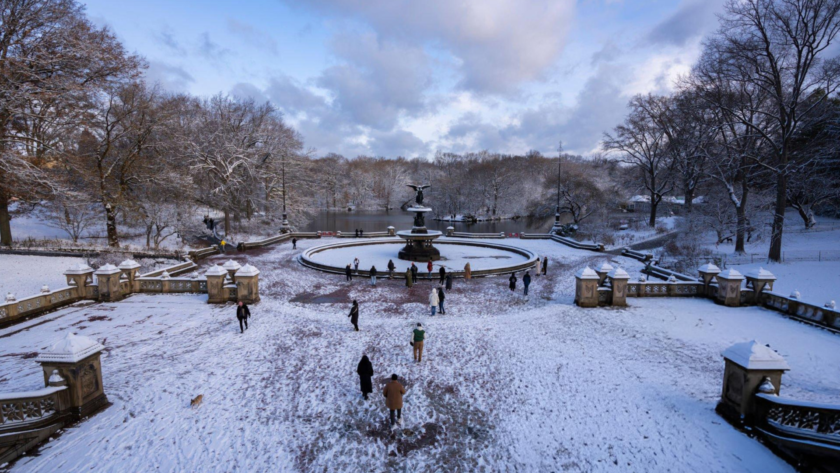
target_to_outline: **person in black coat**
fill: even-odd
[[[348,264],[345,269],[346,281],[352,281],[352,272],[350,264]]]
[[[445,286],[446,290],[451,290],[452,288],[452,279],[453,279],[451,274],[447,274],[445,282]]]
[[[531,277],[527,271],[523,277],[524,293],[525,297],[526,295],[527,297],[528,293],[529,286],[531,282]]]
[[[542,270],[542,275],[546,275],[547,273],[547,266],[548,262],[547,257],[544,257],[544,258],[541,270]]]
[[[515,275],[515,273],[512,273],[509,279],[509,287],[511,291],[515,291],[517,279]]]
[[[236,315],[239,322],[241,333],[244,333],[244,330],[248,328],[248,323],[247,321],[250,316],[250,311],[247,305],[243,302],[239,300],[237,307]],[[242,327],[244,323],[244,328]]]
[[[374,374],[372,364],[367,356],[364,354],[358,365],[357,370],[360,380],[361,391],[365,400],[368,400],[368,396],[372,391],[372,382],[371,378]]]
[[[389,272],[389,279],[393,279],[393,274],[395,269],[395,265],[392,260],[389,260],[387,267]]]
[[[444,291],[442,287],[440,287],[436,290],[438,291],[439,307],[439,313],[443,315],[444,313],[445,315],[445,307],[444,305],[445,295]]]
[[[355,331],[359,331],[358,323],[359,317],[359,308],[357,300],[353,300],[351,310],[348,316],[355,329]]]
[[[442,265],[439,270],[439,284],[443,285],[445,281],[446,275],[446,271],[444,267]]]
[[[411,271],[413,283],[417,284],[416,283],[417,281],[418,269],[417,267],[413,262],[411,266]]]
[[[292,241],[293,247],[293,249],[297,249],[296,248],[297,239],[293,237],[291,241]]]

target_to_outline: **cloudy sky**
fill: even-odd
[[[675,78],[687,72],[698,57],[702,36],[716,29],[721,0],[344,0],[179,0],[87,0],[88,15],[97,23],[111,27],[128,47],[148,58],[147,77],[170,90],[207,96],[222,92],[272,101],[319,156],[333,151],[350,157],[362,154],[395,157],[433,156],[436,150],[456,152],[485,150],[518,154],[533,149],[552,155],[561,140],[567,152],[587,154],[597,150],[602,134],[622,120],[629,97],[638,93],[669,91]]]

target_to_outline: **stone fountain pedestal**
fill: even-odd
[[[433,246],[432,242],[436,239],[443,235],[441,231],[429,230],[425,227],[425,221],[424,214],[431,211],[431,208],[419,206],[412,206],[405,210],[415,213],[415,225],[411,231],[399,231],[395,234],[406,241],[406,245],[399,251],[398,257],[402,260],[422,262],[441,260],[440,252]]]

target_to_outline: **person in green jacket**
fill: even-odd
[[[413,348],[413,354],[415,362],[421,362],[422,358],[424,343],[426,334],[424,329],[421,323],[418,323],[416,328],[412,331],[412,338],[411,345]]]
[[[413,285],[413,277],[410,267],[406,269],[405,276],[405,283],[406,287],[411,288]]]

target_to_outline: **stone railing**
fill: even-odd
[[[840,312],[832,308],[809,303],[790,297],[771,292],[763,292],[761,298],[760,304],[767,308],[779,311],[793,318],[826,328],[832,331],[836,331],[840,332]]]
[[[837,471],[840,464],[840,405],[825,404],[799,401],[779,397],[783,374],[790,369],[783,357],[767,346],[754,341],[734,345],[722,353],[725,363],[722,391],[716,410],[722,416],[738,428],[745,428],[758,434],[765,442],[774,446],[777,453],[808,471]]]
[[[553,234],[545,233],[520,233],[519,239],[551,239],[552,235]]]
[[[580,242],[570,238],[556,235],[551,235],[551,239],[555,241],[571,247],[576,249],[580,249],[600,252],[604,251],[604,245],[599,243],[595,244],[588,244]]]
[[[220,249],[216,246],[211,246],[213,247],[209,247],[197,250],[190,251],[188,254],[191,260],[195,262],[212,255],[221,253]]]
[[[643,273],[666,281],[672,277],[682,281],[696,281],[696,278],[658,266],[648,263],[642,271]]]
[[[446,235],[447,237],[464,238],[489,239],[502,239],[506,238],[506,237],[504,232],[496,233],[481,233],[459,232],[451,231],[447,230]]]
[[[385,237],[394,236],[396,235],[389,232],[390,231],[372,232],[363,232],[361,236],[356,236],[355,232],[343,232],[339,231],[334,234],[338,238],[380,238]]]
[[[627,257],[635,259],[641,262],[646,263],[653,259],[653,254],[649,253],[644,253],[639,251],[633,250],[630,248],[624,248],[621,253],[621,255]]]
[[[284,241],[291,240],[293,237],[291,233],[285,233],[268,238],[264,239],[247,242],[242,242],[237,245],[237,250],[242,251],[246,250],[275,244],[280,243]]]
[[[126,260],[117,267],[109,264],[101,267],[96,271],[84,264],[79,264],[66,271],[68,286],[53,291],[44,285],[41,294],[17,300],[11,293],[0,306],[0,328],[84,300],[115,302],[135,293],[210,293],[212,288],[219,293],[207,298],[209,302],[218,303],[234,300],[255,301],[259,300],[258,287],[257,276],[250,274],[254,268],[246,270],[242,276],[242,283],[247,286],[232,292],[223,290],[222,284],[210,288],[207,283],[209,275],[201,276],[195,273],[190,277],[172,277],[172,275],[182,274],[198,268],[193,262],[189,261],[141,275],[137,275],[140,265],[131,260]],[[230,261],[225,265],[234,264],[228,269],[221,270],[226,283],[238,285],[238,264]]]
[[[705,295],[703,283],[696,281],[657,282],[641,281],[631,281],[627,283],[627,297],[695,297]]]
[[[108,402],[103,389],[100,354],[104,347],[94,340],[69,333],[65,337],[52,345],[49,351],[40,354],[35,360],[41,364],[44,377],[45,388],[26,392],[0,393],[0,465],[5,464],[24,454],[61,429],[107,406]]]

